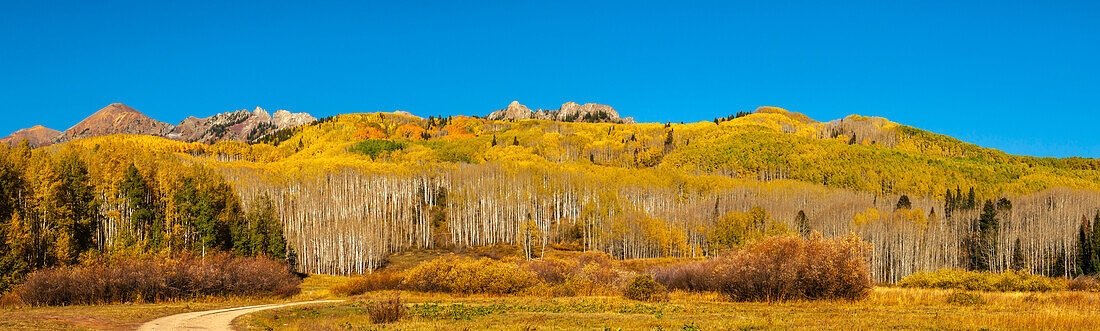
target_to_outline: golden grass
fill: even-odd
[[[462,296],[408,292],[402,293],[409,309],[409,317],[385,327],[406,330],[429,329],[433,330],[474,329],[504,330],[525,329],[693,329],[747,329],[770,328],[793,329],[984,329],[1100,329],[1100,294],[1083,292],[1009,293],[977,292],[985,303],[973,306],[949,304],[946,298],[953,292],[945,290],[909,289],[878,287],[866,299],[858,301],[797,301],[762,303],[729,303],[716,293],[673,292],[668,303],[646,303],[605,296],[554,298],[476,295]],[[388,293],[377,292],[354,298],[347,303],[282,309],[257,313],[238,321],[239,325],[260,329],[322,330],[329,329],[377,329],[378,325],[371,324],[365,312],[368,301],[388,297]]]

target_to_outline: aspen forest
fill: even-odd
[[[370,274],[392,254],[425,248],[459,250],[499,244],[516,245],[528,259],[550,250],[603,251],[618,259],[713,256],[765,237],[781,235],[840,238],[853,234],[874,246],[870,272],[877,283],[895,283],[914,273],[941,269],[1022,270],[1055,277],[1097,273],[1100,264],[1100,159],[1019,157],[873,117],[852,116],[824,123],[778,108],[764,108],[708,122],[621,124],[520,120],[494,121],[464,116],[423,118],[393,113],[343,114],[275,132],[254,142],[185,143],[151,136],[119,135],[96,137],[35,149],[25,144],[0,150],[0,291],[35,269],[76,263],[89,256],[119,251],[212,253],[272,257],[304,273],[339,275]]]

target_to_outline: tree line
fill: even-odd
[[[235,191],[221,176],[205,166],[172,161],[143,164],[128,163],[111,170],[104,166],[103,151],[81,149],[74,146],[32,150],[25,141],[14,148],[0,147],[0,285],[0,292],[21,281],[26,274],[37,269],[78,264],[86,257],[125,252],[156,253],[193,252],[202,255],[222,251],[244,256],[263,255],[282,260],[293,256],[286,245],[273,201],[265,196],[256,197],[251,211],[245,212]]]

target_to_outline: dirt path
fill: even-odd
[[[297,305],[323,303],[341,302],[341,300],[321,300],[315,301],[249,306],[179,314],[159,318],[141,325],[137,330],[142,331],[185,330],[232,330],[231,322],[236,318],[250,313],[264,310]]]

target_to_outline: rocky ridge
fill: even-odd
[[[574,102],[567,102],[556,110],[545,110],[541,109],[534,111],[514,100],[507,108],[495,111],[485,117],[491,120],[508,120],[537,119],[570,122],[607,123],[635,124],[634,119],[630,117],[622,118],[611,106],[591,103],[581,105]]]
[[[175,126],[155,120],[130,107],[120,103],[113,103],[99,110],[67,130],[61,132],[38,125],[31,128],[19,130],[7,137],[0,139],[0,143],[15,146],[26,138],[31,147],[41,147],[91,137],[118,134],[133,134],[158,136],[188,142],[215,143],[221,141],[230,141],[251,142],[278,130],[312,122],[317,119],[306,113],[294,113],[284,110],[279,110],[273,115],[259,107],[252,111],[244,110],[219,114],[205,118],[189,117]]]

